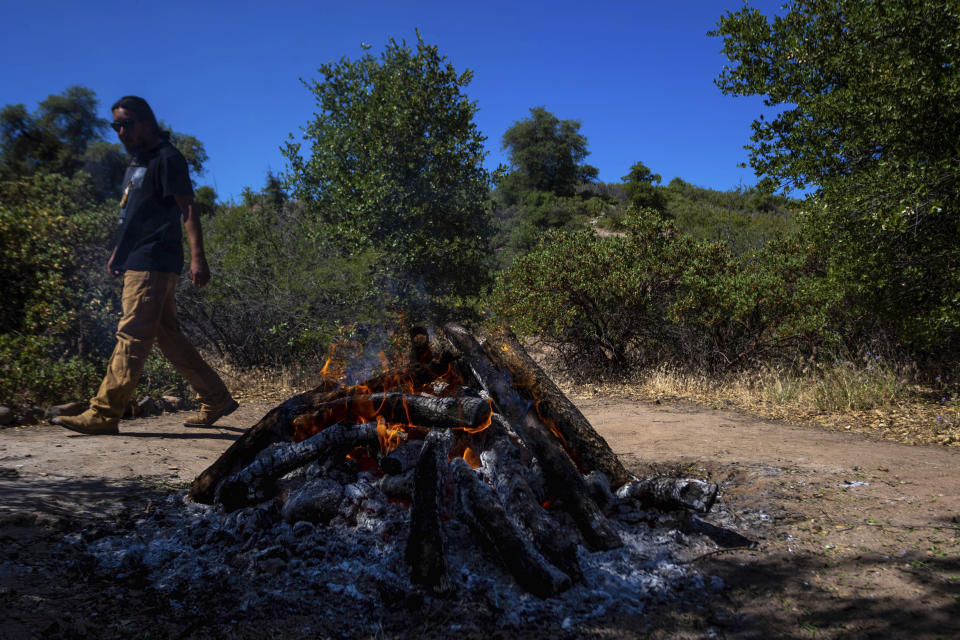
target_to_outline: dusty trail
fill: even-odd
[[[873,441],[858,435],[758,420],[735,413],[681,405],[654,405],[616,399],[572,398],[633,472],[665,471],[708,477],[723,483],[725,504],[742,516],[743,532],[761,543],[755,550],[730,550],[702,560],[703,569],[725,579],[727,595],[708,610],[668,611],[642,620],[612,621],[596,633],[605,637],[630,637],[638,627],[653,637],[877,637],[948,638],[960,633],[960,450]],[[24,558],[33,528],[62,529],[62,519],[114,514],[149,488],[182,487],[213,461],[239,434],[272,408],[273,404],[246,404],[212,428],[185,428],[178,414],[122,422],[119,437],[85,437],[51,425],[0,430],[0,539],[11,542],[14,558]],[[0,601],[17,593],[0,571]]]
[[[918,497],[923,490],[944,495],[944,500],[960,500],[960,448],[916,447],[808,427],[759,420],[740,414],[685,405],[655,405],[628,401],[592,398],[575,400],[582,411],[618,455],[645,462],[661,464],[680,461],[701,461],[726,465],[798,467],[813,471],[841,474],[852,472],[856,466],[867,471],[883,467],[894,475],[908,475]],[[141,478],[170,483],[189,482],[213,460],[238,436],[275,405],[250,402],[211,428],[184,428],[180,414],[123,421],[119,437],[86,437],[49,424],[0,430],[0,468],[22,474],[73,478],[86,477],[127,480]]]

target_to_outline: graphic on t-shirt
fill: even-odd
[[[136,167],[128,170],[128,174],[120,204],[121,211],[120,216],[120,223],[124,221],[125,208],[131,191],[135,189],[139,189],[142,185],[146,171],[146,167]]]

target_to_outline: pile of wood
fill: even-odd
[[[347,461],[364,466],[379,478],[379,488],[387,497],[408,502],[410,523],[405,552],[412,581],[443,594],[451,589],[445,556],[444,513],[454,513],[494,549],[521,587],[543,598],[566,589],[581,578],[576,549],[581,544],[592,550],[608,550],[622,545],[616,528],[604,513],[620,501],[638,501],[648,507],[708,512],[716,497],[718,486],[696,480],[632,477],[585,418],[532,359],[509,329],[494,330],[482,344],[463,327],[451,323],[439,331],[440,348],[432,347],[425,329],[412,331],[410,363],[353,386],[330,380],[279,405],[253,426],[191,484],[190,497],[197,502],[216,503],[231,511],[278,497],[286,500],[284,512],[299,518],[298,504],[309,502],[314,513],[335,510],[323,501],[339,499],[339,494],[324,490],[324,483],[283,495],[281,478],[307,465],[331,472]]]

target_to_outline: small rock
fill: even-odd
[[[5,426],[9,425],[13,422],[15,417],[12,409],[6,406],[0,405],[0,426]]]
[[[54,406],[49,409],[48,416],[50,419],[61,416],[75,416],[81,414],[89,407],[89,403],[73,402],[66,403]]]
[[[179,411],[183,405],[183,400],[179,397],[168,395],[163,395],[159,400],[160,408],[165,411],[172,412]]]
[[[154,415],[160,413],[154,400],[149,396],[143,396],[137,404],[137,415],[142,417]]]
[[[45,413],[43,410],[36,406],[32,406],[21,414],[16,423],[23,426],[30,425],[36,425],[44,417]]]

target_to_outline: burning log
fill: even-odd
[[[374,418],[380,416],[388,423],[409,425],[428,428],[482,430],[490,422],[492,411],[489,401],[473,397],[446,398],[390,392],[365,395],[357,395],[319,404],[313,411],[298,418],[293,439],[300,440],[322,430],[328,425],[353,417]]]
[[[350,448],[363,445],[377,443],[377,423],[366,423],[357,425],[338,424],[330,427],[308,439],[290,446],[277,449],[266,456],[259,458],[234,475],[226,479],[219,487],[216,494],[217,500],[228,512],[253,503],[262,501],[267,498],[274,481],[293,470],[308,463],[325,457],[341,447]]]
[[[620,487],[630,479],[629,474],[603,438],[597,433],[579,410],[563,393],[530,356],[510,329],[501,327],[491,332],[486,344],[486,352],[497,366],[511,373],[513,384],[526,399],[535,403],[536,412],[545,424],[552,425],[562,438],[567,451],[581,463],[586,472],[597,470],[605,474],[614,488]]]
[[[462,459],[455,459],[451,464],[460,507],[468,522],[474,529],[491,543],[503,560],[506,567],[514,576],[519,584],[532,593],[541,597],[549,597],[571,586],[570,578],[539,555],[530,543],[507,518],[504,506]]]
[[[225,478],[235,473],[252,462],[263,449],[276,442],[289,442],[293,436],[295,419],[320,404],[351,396],[357,393],[376,393],[389,389],[399,381],[413,388],[421,388],[432,383],[446,373],[450,362],[450,355],[446,355],[437,362],[426,365],[418,363],[371,378],[360,385],[344,387],[327,380],[314,389],[295,396],[274,408],[230,446],[218,459],[192,482],[189,491],[189,497],[194,501],[209,504],[213,502],[218,484]]]
[[[709,483],[695,479],[656,477],[651,478],[635,480],[621,487],[617,492],[617,496],[621,501],[636,500],[645,505],[667,510],[682,508],[692,510],[698,513],[708,513],[717,498],[719,487],[716,483]]]
[[[443,328],[443,335],[461,355],[470,368],[473,374],[495,401],[523,442],[540,462],[550,488],[562,501],[564,509],[570,513],[584,537],[588,545],[595,549],[613,549],[623,544],[619,537],[591,498],[583,477],[546,427],[532,411],[532,407],[515,393],[508,375],[496,368],[475,338],[460,325],[448,324]]]
[[[405,553],[405,557],[411,568],[411,579],[413,583],[430,587],[439,593],[449,592],[451,586],[444,554],[443,530],[441,521],[447,459],[451,438],[450,432],[438,430],[429,433],[424,443],[422,452],[413,473],[413,498],[410,513],[410,531]]]
[[[294,396],[268,412],[259,422],[247,431],[237,440],[210,466],[194,479],[189,489],[189,495],[192,500],[210,505],[214,501],[216,489],[219,482],[251,462],[264,449],[274,442],[289,441],[293,431],[293,420],[301,413],[319,402],[329,399],[335,387],[330,381],[325,381],[313,390]]]

